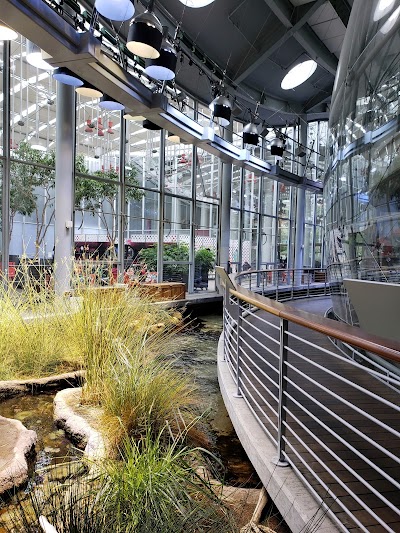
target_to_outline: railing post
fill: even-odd
[[[240,362],[241,339],[242,317],[242,307],[239,299],[238,301],[237,316],[237,326],[236,349],[236,375],[237,385],[236,392],[233,396],[237,398],[241,398],[242,396],[240,389],[240,369],[241,371]]]
[[[278,440],[277,456],[272,459],[273,463],[278,466],[285,467],[289,465],[284,456],[284,450],[285,446],[284,442],[285,428],[286,413],[285,409],[286,405],[286,389],[287,383],[286,379],[287,369],[286,361],[287,363],[288,323],[287,319],[280,318],[280,336],[279,359],[279,372],[278,383],[279,387],[278,408],[278,435],[277,442]]]

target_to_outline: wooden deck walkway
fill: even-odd
[[[369,460],[399,482],[400,474],[398,463],[370,443],[367,439],[372,439],[396,456],[400,456],[400,440],[355,409],[355,405],[400,432],[400,419],[399,412],[362,392],[356,386],[366,389],[397,405],[399,401],[399,393],[365,371],[321,351],[303,342],[302,338],[320,347],[339,353],[326,336],[290,323],[289,332],[299,338],[288,337],[287,391],[289,395],[286,405],[286,452],[293,463],[344,525],[351,531],[361,531],[363,526],[369,532],[400,531],[399,515],[373,493],[374,489],[396,507],[400,507],[400,491],[369,465]],[[241,373],[241,384],[244,389],[251,390],[256,401],[249,401],[254,412],[276,438],[276,433],[269,422],[277,423],[276,409],[277,387],[277,360],[258,344],[255,338],[265,344],[265,339],[252,325],[261,326],[257,316],[248,316],[244,327],[248,333],[243,336],[245,353]],[[293,306],[318,314],[329,308],[329,298],[289,303]],[[279,330],[263,325],[262,330],[274,339],[279,340]],[[257,315],[278,326],[278,319],[260,310]],[[361,527],[342,510],[341,502],[353,512]],[[253,354],[250,345],[270,363],[270,368]],[[321,481],[317,480],[308,469],[307,464],[317,471]],[[290,350],[306,355],[308,359],[301,359]],[[358,477],[368,480],[370,487],[365,487]],[[372,510],[383,523],[366,511],[365,507]],[[355,387],[341,381],[340,376],[351,381]],[[349,404],[331,395],[333,390]],[[271,340],[268,345],[276,351],[276,347]],[[347,424],[358,428],[360,435],[351,428]],[[349,489],[355,493],[355,497],[347,495]],[[326,371],[317,368],[314,364],[320,364]],[[312,383],[309,378],[316,380],[321,386]],[[331,434],[329,430],[333,430],[341,439]],[[273,378],[270,383],[264,374]],[[357,451],[364,455],[365,459],[358,456]],[[355,470],[351,474],[346,467]],[[308,410],[310,415],[304,413],[304,409]],[[324,409],[329,408],[331,414]]]

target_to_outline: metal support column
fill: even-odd
[[[125,182],[126,150],[126,122],[123,117],[125,112],[121,110],[120,119],[120,143],[119,166],[119,189],[117,214],[118,220],[118,280],[122,283],[125,269],[125,240],[126,218],[126,211],[127,207],[126,205]]]
[[[229,254],[230,246],[230,214],[231,200],[232,178],[232,163],[221,163],[222,167],[220,183],[220,198],[219,221],[219,230],[218,239],[219,243],[218,252],[218,264],[224,267],[229,274],[229,264],[230,258]],[[233,139],[232,122],[228,128],[223,129],[223,139],[231,143]]]
[[[188,287],[188,292],[193,294],[194,290],[195,266],[195,242],[196,220],[196,197],[197,155],[197,147],[193,145],[192,148],[191,180],[191,194],[192,200],[191,204],[190,221],[189,248],[189,264]]]
[[[74,226],[73,224],[74,202],[75,168],[75,126],[76,116],[75,93],[74,87],[57,82],[57,103],[56,112],[57,116],[56,139],[55,190],[55,252],[54,256],[55,288],[56,294],[61,295],[70,289],[70,282],[72,273],[73,261]]]
[[[277,441],[278,443],[277,456],[272,459],[272,462],[278,466],[288,466],[288,462],[286,460],[284,455],[285,445],[284,441],[286,413],[285,406],[286,408],[286,390],[287,382],[286,378],[287,374],[287,349],[288,337],[287,333],[288,329],[288,320],[281,318],[280,321],[280,338],[279,361],[279,371],[278,384],[279,388],[278,411],[278,432]]]
[[[165,131],[164,129],[160,131],[160,144],[159,177],[159,188],[160,192],[159,197],[159,206],[158,212],[159,216],[158,229],[157,264],[157,282],[163,282],[163,256],[164,224],[164,212],[165,190]]]
[[[8,284],[9,261],[10,219],[10,128],[10,52],[11,46],[10,41],[3,41],[3,93],[4,97],[3,102],[3,150],[2,189],[2,246],[1,250],[2,264],[2,274],[6,288]]]
[[[306,196],[305,188],[301,187],[296,187],[296,205],[295,246],[294,253],[295,259],[294,264],[296,279],[293,284],[301,284],[301,270],[304,265],[304,244],[305,222]],[[305,116],[300,116],[300,144],[305,148],[307,145],[307,124]],[[300,159],[301,163],[301,175],[305,177],[306,171],[306,155]]]

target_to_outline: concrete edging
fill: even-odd
[[[80,402],[82,388],[69,388],[58,392],[54,399],[54,420],[56,424],[64,430],[79,447],[84,448],[84,454],[89,461],[94,461],[106,457],[106,445],[100,433],[91,426],[89,421],[82,416],[76,413],[72,404],[76,404]]]
[[[81,370],[79,371],[71,372],[40,378],[34,378],[23,380],[14,380],[0,381],[0,401],[19,395],[26,394],[37,394],[45,392],[50,392],[62,388],[81,385],[85,375],[85,371]]]
[[[263,484],[287,524],[294,533],[306,531],[308,527],[312,529],[317,527],[319,533],[337,533],[339,530],[329,518],[325,516],[325,512],[311,495],[305,486],[290,467],[277,467],[272,462],[272,458],[277,456],[276,447],[267,436],[262,429],[243,398],[234,397],[236,390],[236,385],[229,370],[228,365],[223,356],[223,333],[218,343],[218,377],[221,393],[230,418],[240,441]]]
[[[17,436],[15,442],[10,445],[9,456],[0,471],[0,495],[23,484],[27,481],[29,472],[29,467],[27,458],[32,452],[37,441],[37,435],[35,431],[29,430],[18,420],[7,418],[0,416],[1,425],[7,425],[12,428],[17,432]],[[3,446],[7,448],[7,444],[4,444],[4,434],[3,436]]]

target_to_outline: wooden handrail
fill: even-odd
[[[357,327],[338,322],[332,327],[332,320],[304,311],[298,310],[286,304],[280,303],[263,296],[254,293],[240,286],[235,290],[229,289],[230,294],[252,305],[269,313],[325,335],[338,339],[344,342],[362,349],[373,352],[389,361],[400,363],[400,342],[369,334]]]

